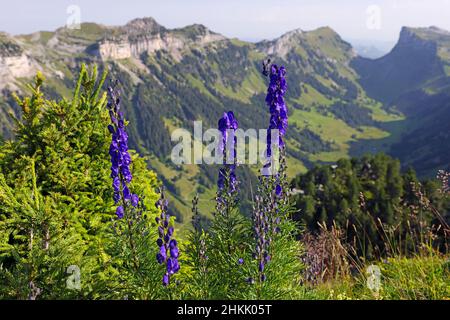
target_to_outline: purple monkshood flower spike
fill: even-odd
[[[161,188],[160,195],[160,199],[156,203],[156,207],[161,210],[161,215],[155,219],[158,225],[158,231],[159,237],[156,242],[159,248],[159,251],[155,258],[159,264],[165,264],[166,268],[166,271],[163,276],[162,281],[164,287],[169,285],[171,276],[179,271],[180,267],[178,259],[179,255],[178,242],[173,238],[174,228],[168,224],[170,224],[170,215],[168,211],[168,202],[165,196],[164,188]]]
[[[121,199],[124,205],[117,208],[116,213],[118,219],[122,219],[124,215],[125,209],[129,201],[133,207],[137,207],[139,202],[139,197],[136,195],[131,193],[128,186],[132,179],[132,175],[130,171],[131,157],[128,151],[128,135],[126,131],[124,115],[120,110],[120,104],[121,100],[118,88],[118,80],[113,85],[108,88],[109,100],[107,104],[111,121],[111,124],[107,126],[110,133],[111,133],[112,139],[109,150],[109,154],[111,159],[111,170],[112,186],[114,191],[113,198],[115,204],[118,204]]]
[[[254,257],[257,261],[258,265],[258,274],[257,281],[262,282],[266,281],[266,266],[271,259],[271,245],[274,235],[279,231],[278,207],[281,199],[284,194],[283,189],[284,174],[277,171],[276,175],[269,177],[265,175],[260,178],[261,189],[260,194],[255,197],[255,205],[253,215],[253,224],[256,243]],[[277,154],[276,150],[272,150],[272,130],[278,130],[278,145],[280,153],[281,171],[285,170],[284,163],[284,149],[285,145],[284,138],[288,125],[288,111],[284,98],[287,88],[285,76],[286,72],[285,68],[273,64],[269,66],[270,60],[266,63],[263,63],[263,74],[270,77],[270,81],[267,92],[266,103],[269,107],[270,117],[269,125],[267,131],[267,159],[270,160],[273,155]],[[248,283],[254,283],[255,279],[250,278]],[[269,161],[265,166],[271,165]]]
[[[220,150],[223,154],[223,161],[224,167],[219,170],[218,185],[219,190],[223,190],[225,186],[225,182],[228,174],[229,184],[229,191],[232,193],[236,191],[237,186],[236,173],[235,175],[237,153],[236,149],[237,139],[235,133],[238,127],[238,122],[234,115],[235,114],[231,111],[223,114],[223,116],[219,119],[218,124],[218,128],[222,135],[222,138],[220,144]],[[232,158],[233,163],[229,164],[227,151],[229,152]],[[229,136],[231,132],[233,134]]]
[[[287,90],[286,71],[283,66],[279,67],[275,64],[269,66],[270,60],[266,63],[263,63],[264,68],[263,73],[265,75],[269,75],[270,79],[266,99],[266,104],[269,106],[270,116],[269,126],[267,130],[267,150],[266,152],[268,161],[265,165],[266,169],[271,163],[271,156],[279,153],[272,151],[273,144],[271,132],[273,130],[278,130],[278,146],[280,153],[280,169],[275,176],[276,180],[275,191],[276,196],[281,198],[287,196],[283,191],[282,182],[284,178],[286,166],[284,150],[285,152],[285,146],[284,137],[286,133],[288,125],[288,110],[284,98]]]
[[[278,144],[280,148],[284,147],[284,136],[285,136],[288,124],[288,111],[284,100],[284,96],[287,90],[287,85],[285,77],[286,71],[283,66],[279,67],[273,63],[270,68],[270,81],[265,102],[269,106],[270,116],[270,120],[267,132],[267,157],[270,158],[272,154],[271,143],[272,145],[271,136],[271,130],[275,129],[279,130],[279,142]]]
[[[237,166],[237,138],[235,133],[238,128],[238,122],[232,111],[229,111],[220,118],[218,122],[218,128],[221,133],[221,138],[219,147],[219,151],[222,152],[223,160],[223,166],[219,169],[218,182],[217,180],[218,190],[216,200],[216,208],[217,212],[224,214],[236,204],[237,200],[237,195],[238,183],[235,170]]]

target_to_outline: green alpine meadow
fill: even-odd
[[[226,3],[217,2],[216,22],[203,16],[211,4],[196,0],[202,9],[195,10],[177,0],[173,5],[153,3],[153,9],[131,1],[126,10],[111,3],[111,15],[102,20],[94,14],[92,21],[112,21],[140,12],[148,16],[121,23],[84,22],[99,4],[84,3],[64,8],[61,15],[70,14],[67,25],[47,31],[21,32],[37,21],[21,17],[31,25],[18,26],[0,12],[0,74],[0,300],[195,300],[197,304],[178,304],[172,314],[206,317],[222,314],[270,314],[273,300],[450,300],[450,32],[441,27],[399,27],[389,50],[355,45],[349,28],[341,26],[358,22],[329,17],[331,26],[291,30],[285,25],[304,4],[283,4],[262,11],[269,3],[253,4],[254,15],[242,15],[253,0],[237,5],[233,18]],[[378,5],[367,7],[369,32],[390,32],[390,19],[377,26]],[[199,302],[206,300],[253,300],[246,308],[225,304],[219,310]],[[284,33],[266,40],[256,35],[282,29]],[[195,22],[210,21],[220,32]],[[320,26],[328,24],[323,16],[314,19]],[[327,13],[335,5],[319,2]],[[347,4],[339,8],[351,12],[356,5]],[[54,17],[56,11],[44,13],[50,23]],[[177,15],[162,14],[167,5]],[[171,28],[156,22],[159,15]],[[351,36],[340,36],[334,26]]]

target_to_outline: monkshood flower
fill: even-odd
[[[162,282],[165,287],[169,285],[171,276],[179,271],[180,267],[178,259],[179,255],[178,243],[173,237],[174,230],[173,226],[170,226],[170,215],[168,211],[168,201],[165,196],[164,188],[162,188],[160,192],[160,199],[156,203],[156,207],[161,210],[161,215],[155,219],[158,225],[158,231],[159,237],[157,240],[157,244],[159,248],[159,252],[156,256],[157,262],[166,266],[166,271],[163,276]]]
[[[270,65],[270,59],[266,62],[263,62],[263,75],[271,77],[267,92],[266,103],[269,107],[270,115],[269,125],[267,131],[267,152],[266,150],[267,159],[271,160],[271,157],[279,154],[280,158],[275,160],[280,162],[280,167],[275,176],[274,177],[277,182],[275,188],[275,192],[278,197],[287,196],[283,191],[283,181],[285,174],[286,164],[284,150],[285,152],[285,146],[284,137],[286,133],[288,125],[288,110],[284,98],[287,90],[286,71],[283,66],[279,67],[275,64]],[[279,150],[272,150],[273,145],[272,136],[271,134],[272,130],[278,130],[278,146]],[[265,166],[266,169],[271,166],[271,161],[268,161]]]
[[[222,152],[223,160],[223,164],[219,171],[218,179],[217,183],[218,187],[218,191],[216,197],[216,212],[222,216],[227,217],[235,206],[237,202],[237,196],[238,182],[236,174],[237,159],[237,149],[236,151],[237,139],[235,133],[238,127],[238,123],[232,111],[229,111],[220,118],[218,122],[218,128],[221,133],[221,140],[219,146],[219,151]]]
[[[238,122],[235,117],[233,111],[228,112],[223,114],[223,116],[219,119],[218,124],[218,128],[222,135],[222,138],[219,146],[219,150],[223,153],[223,162],[224,166],[219,170],[218,185],[219,191],[223,191],[225,187],[226,182],[228,177],[228,192],[233,193],[237,190],[237,182],[235,170],[236,168],[236,161],[237,153],[236,149],[237,139],[236,135],[234,134],[238,127]],[[231,158],[232,163],[228,163],[230,158]],[[228,156],[227,151],[228,151],[230,156]]]
[[[270,81],[267,92],[266,103],[269,107],[270,115],[270,120],[267,132],[267,149],[266,154],[269,161],[263,166],[266,169],[272,165],[272,158],[279,154],[280,156],[280,169],[275,172],[265,170],[261,177],[258,190],[258,194],[255,198],[255,205],[253,209],[253,222],[255,241],[254,259],[257,261],[258,278],[248,278],[248,283],[254,283],[256,279],[260,284],[266,280],[266,266],[271,259],[272,242],[276,234],[280,232],[280,207],[284,207],[286,195],[284,191],[286,177],[285,175],[286,165],[284,153],[285,145],[283,138],[285,136],[288,124],[288,111],[284,98],[287,88],[285,76],[286,72],[284,67],[279,67],[274,64],[270,65],[270,60],[263,63],[263,75],[270,75]],[[278,146],[279,150],[272,150],[273,145],[277,145],[275,142],[272,146],[272,131],[277,129],[278,133]]]
[[[125,212],[125,208],[129,203],[134,207],[138,206],[139,200],[138,196],[130,192],[129,185],[132,179],[132,175],[130,171],[131,158],[128,149],[128,135],[126,131],[125,121],[123,113],[120,109],[121,98],[118,88],[118,80],[113,85],[108,88],[109,99],[107,105],[109,112],[111,123],[108,127],[108,129],[112,136],[109,152],[111,160],[111,171],[112,185],[114,192],[113,198],[116,205],[122,200],[122,204],[117,207],[116,214],[119,219],[123,218]]]
[[[271,147],[272,143],[271,138],[271,130],[276,129],[279,131],[279,146],[280,148],[284,147],[284,136],[286,132],[288,124],[288,111],[284,99],[287,88],[286,79],[285,80],[286,71],[283,66],[279,67],[273,63],[270,67],[270,83],[267,91],[267,95],[265,100],[267,105],[269,106],[270,114],[270,120],[267,135],[267,157],[271,157],[272,153]],[[268,71],[263,70],[263,73]]]

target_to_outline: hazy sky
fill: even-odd
[[[276,37],[287,31],[298,28],[308,30],[327,25],[339,32],[346,39],[361,39],[377,41],[397,41],[401,26],[428,26],[433,25],[450,30],[450,0],[299,0],[121,0],[0,0],[0,30],[15,34],[29,33],[40,30],[52,30],[65,25],[71,15],[67,12],[70,5],[76,5],[80,10],[81,22],[96,22],[111,25],[120,25],[134,18],[148,16],[154,17],[160,24],[170,28],[183,26],[194,23],[201,23],[213,30],[227,36],[250,40],[268,39]]]

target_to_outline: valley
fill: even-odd
[[[170,134],[175,128],[185,128],[192,131],[193,120],[202,120],[204,127],[216,127],[218,119],[224,111],[234,110],[241,128],[266,128],[268,121],[262,109],[267,108],[264,101],[267,81],[261,74],[261,62],[267,58],[286,66],[289,86],[286,99],[289,110],[289,128],[287,136],[289,174],[291,179],[317,164],[333,163],[340,159],[367,153],[385,152],[401,160],[402,164],[414,167],[420,176],[433,177],[439,169],[449,169],[450,158],[448,122],[450,118],[450,33],[437,28],[403,28],[398,42],[391,52],[378,59],[363,58],[331,28],[325,27],[310,31],[293,30],[275,39],[253,43],[227,38],[199,24],[177,29],[167,29],[150,17],[132,20],[124,26],[107,26],[84,22],[78,31],[66,28],[18,36],[0,33],[0,135],[5,139],[13,139],[12,122],[8,112],[18,112],[12,93],[22,94],[28,90],[26,85],[39,69],[47,79],[46,93],[55,99],[67,97],[76,84],[72,74],[78,74],[81,63],[96,64],[109,71],[109,79],[120,79],[125,112],[131,124],[129,130],[131,147],[147,157],[149,167],[155,171],[170,193],[174,211],[181,226],[189,225],[191,200],[197,192],[200,196],[199,209],[203,216],[210,217],[215,191],[217,167],[205,165],[176,166],[170,162],[171,145]],[[238,174],[242,179],[241,189],[245,199],[250,199],[257,180],[257,167],[241,167]],[[243,212],[249,212],[250,202],[242,201]]]

